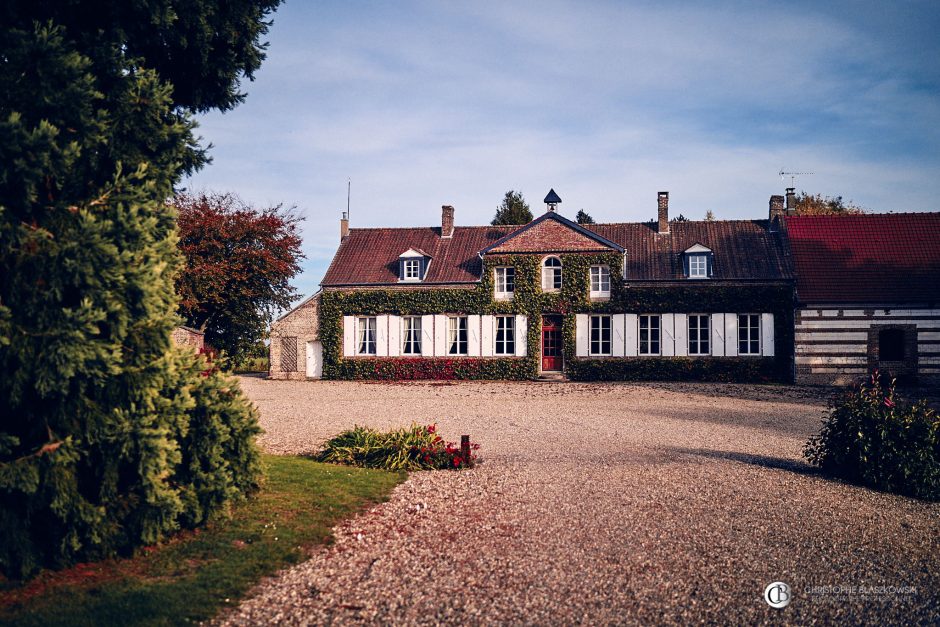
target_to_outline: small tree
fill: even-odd
[[[713,211],[711,210],[707,210],[705,216],[704,220],[708,222],[710,222],[715,221],[715,217]]]
[[[496,214],[491,224],[494,225],[519,225],[526,224],[534,219],[532,213],[521,192],[511,190],[506,192],[502,202],[497,208]]]
[[[812,195],[808,194],[804,191],[797,195],[795,205],[797,215],[842,215],[861,214],[865,212],[864,209],[856,205],[851,201],[843,201],[842,196],[834,197],[827,197],[820,194]]]
[[[287,308],[296,297],[296,290],[288,283],[300,270],[298,261],[303,258],[297,226],[300,219],[280,206],[258,210],[246,204],[233,194],[204,193],[197,196],[181,194],[173,201],[178,210],[179,247],[186,261],[175,282],[180,300],[179,312],[189,325],[204,331],[208,344],[227,353],[234,366],[251,357],[253,348],[264,336],[277,310]]]
[[[685,222],[690,221],[684,215],[680,213],[677,217],[673,218],[672,222]]]
[[[586,212],[581,208],[576,215],[576,220],[578,224],[595,224],[594,219]]]

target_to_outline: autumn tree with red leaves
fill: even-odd
[[[197,195],[180,194],[172,201],[178,211],[179,246],[184,258],[184,265],[176,279],[177,293],[180,299],[179,312],[188,325],[205,332],[206,343],[225,352],[236,366],[248,358],[252,350],[264,338],[276,312],[289,306],[296,297],[296,291],[289,281],[300,271],[299,260],[303,258],[298,227],[300,218],[280,205],[264,209],[253,208],[232,193],[204,193]]]

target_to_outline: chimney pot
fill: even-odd
[[[658,193],[658,233],[669,233],[669,222],[668,209],[669,191],[663,191]]]
[[[442,205],[441,237],[446,238],[452,237],[454,229],[454,211],[455,213],[454,206]]]
[[[347,212],[342,212],[342,217],[340,222],[340,226],[341,242],[347,238],[349,234],[349,221],[347,216]]]
[[[793,215],[796,210],[796,201],[795,188],[791,187],[786,189],[786,211],[788,215]]]

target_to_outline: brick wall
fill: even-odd
[[[178,346],[189,346],[198,352],[204,347],[204,334],[194,329],[182,326],[176,328],[172,333],[172,341]]]
[[[269,350],[270,362],[269,377],[273,379],[282,379],[301,380],[306,379],[306,342],[318,340],[318,312],[320,299],[319,295],[315,295],[272,325]]]

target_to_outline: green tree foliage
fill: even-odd
[[[511,190],[506,192],[502,202],[498,207],[494,218],[491,225],[522,225],[532,221],[533,217],[532,213],[521,192]]]
[[[856,205],[850,201],[843,201],[842,196],[834,197],[828,197],[820,194],[810,195],[804,191],[797,195],[795,201],[796,215],[838,215],[842,214],[847,215],[865,213],[864,209]]]
[[[586,212],[581,208],[576,215],[576,222],[579,224],[595,224],[594,219]]]
[[[194,135],[192,112],[231,108],[240,102],[239,79],[250,76],[264,56],[258,41],[278,0],[243,2],[34,2],[7,0],[0,7],[0,275],[0,572],[17,578],[45,565],[56,566],[126,551],[158,540],[181,526],[198,525],[230,499],[250,491],[257,482],[256,417],[234,384],[207,369],[200,357],[171,347],[170,332],[178,322],[173,281],[179,265],[173,208],[164,202],[181,176],[207,161]]]
[[[172,203],[178,208],[179,247],[184,257],[184,265],[176,279],[177,292],[180,298],[180,314],[190,326],[206,331],[206,343],[225,352],[236,366],[252,356],[252,350],[264,338],[277,310],[287,308],[296,297],[296,291],[288,281],[300,271],[301,241],[297,228],[300,218],[278,206],[261,210],[254,209],[232,194],[202,194],[197,195],[179,194]]]

